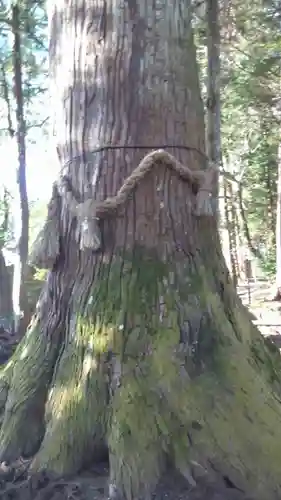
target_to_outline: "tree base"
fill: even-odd
[[[249,493],[257,500],[275,500],[281,496],[281,481],[279,433],[281,417],[280,392],[280,355],[273,346],[268,347],[236,298],[231,284],[224,283],[223,298],[216,290],[217,276],[208,273],[198,260],[192,267],[187,259],[173,259],[164,263],[140,248],[132,254],[117,256],[109,263],[101,263],[86,308],[76,313],[75,337],[64,341],[64,349],[59,349],[56,340],[42,335],[36,320],[1,375],[3,419],[0,437],[1,460],[12,461],[22,455],[29,456],[35,453],[30,470],[35,473],[45,470],[64,476],[73,475],[104,450],[105,444],[109,450],[111,492],[127,500],[150,498],[169,460],[193,488],[201,478],[223,478],[236,489]]]

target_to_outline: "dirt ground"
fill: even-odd
[[[31,477],[27,477],[26,464],[22,464],[13,467],[3,464],[0,468],[0,500],[108,500],[108,464],[102,464],[69,480],[54,478],[42,473]],[[218,482],[214,481],[211,483],[201,476],[195,487],[191,487],[187,481],[176,473],[171,470],[160,483],[150,499],[137,499],[141,500],[252,500],[226,480]],[[241,283],[237,290],[242,302],[247,306],[253,315],[253,320],[264,335],[268,337],[281,349],[281,303],[271,301],[274,290],[272,284],[264,281],[248,283]],[[11,353],[16,343],[0,332],[0,364],[4,362]],[[115,500],[124,500],[119,498]]]
[[[270,338],[280,350],[281,346],[281,302],[272,301],[272,299],[276,290],[274,284],[269,281],[255,281],[248,283],[241,283],[238,287],[237,291],[242,301],[252,314],[253,316],[253,321],[257,326],[263,335]]]
[[[7,481],[4,477],[0,484],[0,500],[108,500],[108,470],[106,464],[102,471],[95,470],[86,472],[70,480],[57,479],[42,473],[28,478],[22,476]],[[196,487],[191,488],[185,479],[175,472],[172,471],[161,480],[155,491],[150,498],[141,498],[137,500],[252,500],[242,493],[229,485],[224,485],[217,483],[208,483],[200,480]],[[119,498],[115,500],[123,500]]]

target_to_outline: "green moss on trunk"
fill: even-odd
[[[86,306],[76,312],[76,325],[51,374],[50,367],[58,353],[54,348],[46,352],[48,341],[40,337],[38,324],[31,330],[12,361],[13,373],[7,377],[10,387],[1,434],[1,446],[16,453],[26,449],[26,428],[33,410],[37,409],[35,429],[39,429],[33,440],[36,444],[42,435],[44,417],[47,431],[32,464],[32,470],[48,469],[63,474],[74,473],[107,442],[109,448],[112,485],[128,500],[135,499],[154,488],[168,457],[192,483],[192,465],[197,462],[209,473],[214,468],[240,488],[250,493],[258,500],[272,500],[281,495],[279,430],[281,419],[281,405],[274,384],[279,383],[280,360],[271,353],[244,313],[232,311],[236,323],[230,322],[220,295],[215,293],[213,276],[207,274],[199,261],[190,266],[159,262],[156,256],[139,249],[132,254],[116,255],[108,265],[101,262]],[[234,332],[234,328],[246,333],[241,340]]]
[[[47,426],[45,436],[40,449],[32,464],[32,470],[48,469],[57,473],[67,475],[78,471],[88,460],[102,453],[105,440],[108,397],[108,386],[107,375],[103,358],[94,347],[96,337],[94,323],[90,325],[80,318],[77,323],[75,337],[67,345],[58,365],[46,409],[46,422]]]
[[[26,335],[7,365],[2,371],[0,378],[0,384],[9,387],[6,400],[3,405],[4,409],[3,420],[0,435],[0,455],[6,460],[13,460],[22,455],[29,456],[35,453],[39,447],[44,434],[44,407],[58,350],[58,345],[42,335],[39,323],[35,320],[31,325]]]
[[[121,368],[119,386],[115,391],[111,403],[112,415],[108,432],[112,480],[127,498],[137,498],[139,491],[151,488],[158,478],[166,453],[175,460],[175,465],[182,471],[189,471],[191,459],[195,459],[209,470],[211,462],[240,488],[255,494],[259,498],[273,498],[277,491],[281,492],[280,467],[278,462],[279,444],[272,430],[280,427],[281,409],[267,372],[280,373],[280,361],[274,360],[260,336],[260,349],[267,362],[268,369],[262,371],[254,361],[251,343],[240,339],[234,331],[240,330],[243,339],[243,323],[236,313],[236,324],[230,323],[220,296],[213,292],[213,279],[198,265],[196,273],[189,270],[188,279],[190,284],[188,296],[184,287],[186,267],[180,274],[170,262],[164,266],[153,259],[148,263],[146,258],[139,258],[127,266],[127,274],[122,273],[122,290],[128,290],[122,301],[116,276],[120,276],[122,263],[115,262],[108,274],[106,301],[103,311],[110,311],[113,350],[120,359]],[[98,314],[93,307],[93,318]],[[201,291],[196,285],[201,282]],[[131,289],[130,282],[135,284]]]

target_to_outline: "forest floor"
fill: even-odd
[[[20,469],[12,470],[4,464],[0,468],[0,500],[108,500],[108,469],[106,464],[101,464],[70,480],[57,479],[41,474],[28,478],[23,470],[19,475]],[[274,290],[274,284],[264,281],[257,281],[250,283],[240,283],[237,291],[244,305],[248,307],[253,316],[253,320],[257,325],[263,335],[268,336],[281,349],[281,303],[272,301]],[[205,482],[204,477],[200,479],[195,488],[191,488],[187,481],[176,473],[170,472],[160,483],[150,500],[252,500],[241,492],[227,484]],[[1,345],[4,339],[0,334],[0,359],[1,357]]]
[[[244,282],[239,284],[237,291],[242,301],[252,314],[253,316],[253,321],[264,336],[269,337],[276,345],[281,350],[281,302],[271,300],[273,299],[276,289],[274,283],[260,280],[261,281],[255,281],[248,283]]]

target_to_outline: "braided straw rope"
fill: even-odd
[[[164,150],[156,150],[147,154],[140,163],[126,180],[115,196],[109,197],[103,201],[96,201],[92,199],[88,199],[82,203],[78,203],[69,189],[64,190],[65,196],[69,210],[82,220],[86,218],[101,218],[114,212],[128,200],[133,191],[142,179],[157,165],[161,165],[174,171],[183,179],[188,182],[197,186],[199,193],[203,190],[209,194],[212,192],[212,181],[214,177],[215,169],[213,166],[206,171],[193,171],[186,166],[180,163],[175,157]]]
[[[58,200],[60,196],[65,199],[67,209],[78,219],[78,231],[76,231],[76,238],[81,250],[88,248],[97,252],[101,247],[101,234],[98,220],[112,214],[128,201],[133,191],[144,177],[158,165],[174,171],[184,180],[197,187],[198,191],[196,197],[196,215],[213,215],[211,200],[212,188],[216,167],[212,166],[207,171],[193,171],[181,163],[173,156],[163,149],[153,151],[146,155],[140,163],[126,180],[115,196],[107,198],[103,201],[97,201],[91,198],[79,204],[72,192],[68,179],[64,176],[59,183],[54,185],[52,198],[49,204],[48,216],[44,227],[38,236],[31,252],[31,260],[36,267],[52,268],[60,252],[59,243],[60,219],[61,215]]]

